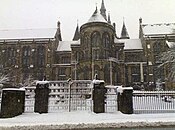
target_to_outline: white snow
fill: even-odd
[[[95,78],[92,82],[92,83],[97,84],[104,83],[104,80],[95,80]]]
[[[45,84],[49,83],[49,81],[37,81],[36,84]]]
[[[95,22],[102,22],[107,23],[107,22],[104,18],[99,12],[98,10],[97,12],[92,15],[88,21],[88,23]]]
[[[133,90],[133,88],[131,87],[126,87],[118,86],[117,91],[118,93],[122,94],[124,90]]]
[[[76,41],[59,41],[59,45],[58,46],[57,51],[71,51],[71,44],[80,44],[80,40]]]
[[[141,42],[141,40],[139,39],[120,39],[116,42],[123,43],[124,43],[124,50],[137,49],[143,49]]]
[[[6,30],[1,30],[0,33],[0,39],[28,39],[43,38],[54,38],[55,34],[56,34],[57,28],[50,28],[44,29],[45,28],[41,29],[22,29]]]
[[[127,127],[150,126],[159,126],[163,125],[167,126],[172,125],[175,123],[175,113],[161,114],[138,114],[126,115],[119,112],[113,113],[106,113],[96,114],[92,112],[82,111],[78,111],[74,112],[65,112],[49,113],[45,114],[29,113],[25,113],[19,116],[12,118],[4,119],[0,119],[0,129],[6,128],[17,129],[21,128],[26,130],[30,128],[31,129],[37,130],[60,129],[81,128],[104,128],[108,127],[113,128]]]
[[[175,46],[175,42],[170,42],[166,40],[166,44],[167,44],[169,48],[171,48]]]
[[[175,32],[174,31],[175,27],[175,23],[168,23],[166,24],[144,24],[142,25],[143,29],[143,34],[146,35],[152,35],[157,34],[155,35],[160,34],[174,34]]]
[[[18,91],[25,91],[25,89],[23,88],[5,88],[1,90],[3,91],[7,91],[11,90]]]

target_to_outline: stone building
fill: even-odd
[[[64,41],[61,37],[60,22],[57,23],[57,29],[46,29],[20,30],[0,31],[0,74],[8,74],[11,79],[11,83],[14,85],[25,82],[29,77],[35,80],[42,80],[44,76],[49,80],[66,80],[71,77],[74,80],[89,80],[94,79],[95,74],[100,79],[104,79],[106,84],[133,86],[135,85],[144,86],[149,89],[155,89],[155,86],[157,79],[161,79],[164,83],[168,72],[167,67],[158,68],[159,63],[158,57],[161,53],[167,51],[169,47],[169,43],[174,43],[174,33],[171,31],[175,24],[155,24],[151,25],[142,23],[142,19],[138,20],[140,21],[139,38],[137,39],[130,39],[124,19],[120,37],[116,33],[115,23],[111,24],[110,14],[106,15],[106,10],[104,0],[102,0],[100,11],[97,7],[88,21],[81,26],[77,25],[72,41]]]
[[[170,69],[168,66],[168,65],[161,67],[158,66],[163,63],[162,62],[160,59],[160,57],[162,53],[167,51],[171,46],[175,44],[175,34],[174,30],[175,26],[175,23],[170,23],[152,24],[144,24],[142,23],[142,19],[140,19],[140,32],[139,37],[141,40],[144,52],[146,57],[147,67],[147,75],[148,83],[151,84],[157,84],[155,83],[159,80],[165,85],[165,89],[169,89],[173,87],[173,85],[171,81],[168,78],[169,73]]]

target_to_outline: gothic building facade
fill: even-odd
[[[143,24],[141,18],[140,20],[139,39],[130,39],[124,20],[120,37],[116,33],[115,23],[111,24],[110,14],[106,15],[106,10],[104,0],[102,0],[100,11],[96,8],[94,12],[87,22],[80,27],[77,25],[74,36],[72,41],[64,41],[61,37],[60,22],[58,22],[57,29],[40,30],[40,34],[37,30],[18,30],[16,34],[14,31],[0,32],[0,74],[7,74],[10,78],[11,84],[16,85],[20,83],[24,83],[30,77],[35,80],[41,80],[45,77],[49,80],[66,80],[71,77],[74,80],[92,80],[96,74],[98,79],[105,80],[105,84],[130,86],[137,85],[144,86],[149,89],[154,89],[157,80],[159,79],[168,86],[172,86],[170,84],[166,84],[168,72],[167,67],[158,68],[159,63],[158,57],[161,53],[167,51],[169,47],[169,43],[174,43],[175,41],[174,33],[170,29],[174,28],[175,24],[157,24],[153,25]],[[169,30],[169,32],[161,31],[162,29]],[[13,34],[11,38],[9,34]]]

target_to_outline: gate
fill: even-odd
[[[92,91],[93,89],[91,80],[75,80],[77,81],[73,81],[72,84],[70,84],[66,81],[49,81],[49,87],[50,91],[49,95],[48,112],[65,111],[70,111],[83,110],[92,111]],[[32,112],[34,111],[35,93],[35,88],[37,87],[27,87],[26,90],[25,108],[25,112]]]

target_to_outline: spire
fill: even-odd
[[[77,26],[74,34],[73,41],[76,41],[80,39],[80,33],[78,23],[78,19],[77,22]]]
[[[58,41],[62,41],[61,32],[60,25],[60,21],[58,21],[57,24],[57,31],[55,35],[55,39]]]
[[[104,0],[102,0],[101,6],[100,13],[104,18],[106,20],[107,20],[106,13],[106,9],[104,4]]]
[[[123,19],[123,25],[121,33],[121,37],[119,38],[124,39],[130,39],[130,38],[125,25],[124,18]]]
[[[108,23],[111,24],[110,15],[110,13],[108,13]]]

